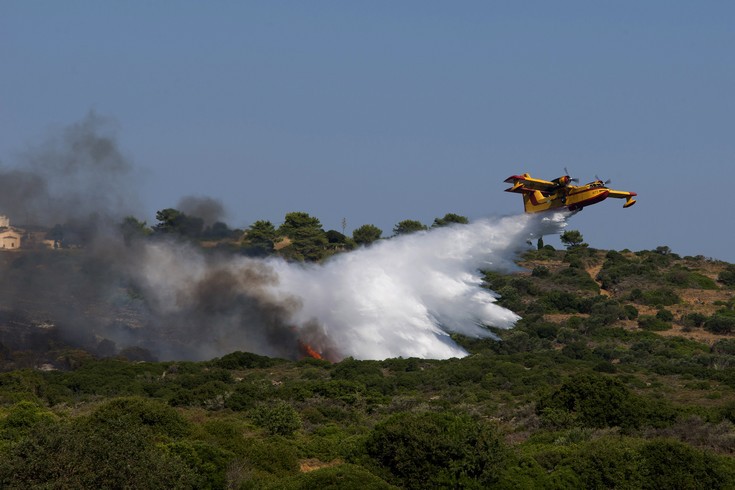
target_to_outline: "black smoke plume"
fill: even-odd
[[[16,166],[0,168],[4,191],[0,196],[0,215],[11,217],[11,224],[26,230],[24,249],[17,253],[0,253],[0,342],[8,349],[48,349],[50,344],[61,342],[101,355],[148,351],[156,358],[203,359],[240,349],[281,357],[299,357],[299,342],[288,321],[291,309],[299,306],[293,298],[272,299],[261,288],[277,279],[266,263],[256,262],[235,272],[228,269],[225,257],[215,253],[205,255],[170,236],[123,239],[120,226],[127,215],[135,215],[139,208],[133,168],[117,144],[115,122],[91,112],[81,121],[50,135],[43,143],[25,150]],[[186,197],[179,202],[182,211],[212,224],[226,215],[221,202],[207,197]],[[204,272],[199,277],[185,277],[185,284],[162,284],[147,275],[152,270],[168,278],[177,278],[177,271],[195,267]],[[169,290],[175,290],[174,297],[167,297]]]

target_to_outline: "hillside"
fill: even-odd
[[[5,368],[28,366],[0,373],[0,481],[4,487],[34,487],[51,482],[56,487],[277,488],[417,488],[440,487],[501,488],[735,488],[735,280],[733,265],[700,257],[680,257],[664,247],[649,252],[608,251],[577,247],[565,252],[547,248],[526,253],[519,262],[522,270],[513,274],[486,273],[486,284],[501,295],[500,303],[524,317],[512,330],[497,330],[498,340],[454,337],[471,355],[444,361],[414,359],[328,362],[307,357],[295,362],[238,352],[206,362],[136,362],[144,353],[105,359],[92,354],[32,322],[25,324],[21,313],[2,319]],[[28,349],[38,345],[41,356]]]

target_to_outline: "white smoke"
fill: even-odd
[[[61,260],[53,267],[39,266],[42,255],[0,264],[0,311],[8,310],[55,320],[65,339],[93,349],[103,344],[105,352],[139,346],[164,359],[207,359],[237,350],[297,359],[307,346],[335,361],[349,355],[363,360],[405,356],[440,358],[466,355],[449,337],[452,332],[478,337],[493,337],[487,326],[509,328],[519,318],[512,312],[498,306],[493,292],[482,288],[479,269],[510,271],[519,249],[526,248],[526,241],[544,234],[559,232],[567,215],[525,215],[481,221],[384,240],[369,247],[338,255],[321,265],[302,265],[275,259],[238,258],[171,241],[160,235],[145,239],[132,235],[120,240],[118,228],[111,226],[136,208],[132,168],[117,145],[115,123],[92,113],[28,153],[18,167],[0,167],[3,189],[0,198],[1,214],[26,219],[27,225],[60,226],[55,232],[62,244],[80,246],[69,261]],[[178,205],[210,225],[225,212],[218,200],[202,197],[184,198]]]
[[[234,279],[224,282],[231,298],[246,297],[260,305],[277,305],[283,309],[278,321],[288,325],[287,334],[297,340],[290,345],[305,344],[333,361],[351,356],[357,359],[382,359],[394,357],[414,357],[440,359],[466,356],[466,352],[449,337],[452,332],[474,337],[494,337],[487,327],[510,328],[519,318],[515,313],[498,305],[495,292],[481,287],[480,269],[507,272],[518,269],[514,262],[521,250],[528,249],[528,241],[549,233],[558,233],[565,224],[565,213],[513,216],[435,229],[380,241],[368,247],[335,256],[324,264],[298,264],[276,259],[237,258],[214,267],[191,248],[172,256],[171,249],[149,244],[144,254],[146,289],[155,296],[155,310],[173,311],[198,302],[197,296],[210,285],[204,285],[225,268]],[[261,329],[273,328],[273,324],[254,327],[252,318],[244,319],[239,309],[234,315],[207,317],[206,336],[197,336],[199,357],[205,358],[240,350],[270,355],[284,355],[273,343],[283,339],[283,327],[276,336]]]

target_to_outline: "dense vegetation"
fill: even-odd
[[[454,338],[471,353],[466,358],[441,361],[414,359],[360,361],[349,358],[334,364],[312,358],[290,361],[237,352],[206,362],[133,362],[124,356],[100,359],[72,349],[63,352],[65,370],[18,369],[0,374],[0,486],[12,488],[558,488],[735,488],[735,337],[730,337],[735,327],[735,266],[699,257],[679,257],[666,247],[638,252],[591,250],[578,235],[565,236],[568,249],[560,252],[548,246],[526,253],[521,262],[526,272],[509,275],[486,272],[486,285],[502,295],[500,303],[524,316],[514,329],[496,332],[500,340]],[[308,215],[292,215],[290,234],[307,244],[326,243],[312,233],[320,224]],[[256,239],[252,233],[248,245],[272,254],[272,241]],[[380,231],[365,227],[361,244],[380,238]],[[263,221],[250,229],[268,235],[274,227]],[[415,223],[404,222],[395,233],[418,229]],[[297,251],[306,260],[314,247]]]
[[[204,245],[216,245],[229,250],[255,256],[278,255],[288,260],[309,261],[314,262],[322,260],[336,253],[351,250],[360,245],[368,245],[382,238],[383,231],[371,223],[357,227],[350,237],[345,235],[346,219],[342,219],[343,233],[336,230],[324,230],[319,219],[304,212],[291,212],[286,214],[283,223],[277,227],[268,220],[257,220],[245,230],[233,229],[223,222],[217,222],[207,227],[201,218],[188,215],[176,209],[168,208],[156,213],[157,224],[150,227],[130,215],[120,225],[121,232],[126,241],[146,237],[153,238],[167,235],[199,242]],[[78,245],[80,236],[85,235],[73,225],[56,226],[52,234],[61,246]],[[419,221],[406,219],[396,224],[393,229],[393,237],[430,228]],[[432,228],[456,224],[466,224],[470,221],[465,217],[454,213],[448,213],[443,217],[434,219]]]

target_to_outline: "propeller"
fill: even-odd
[[[568,178],[569,177],[569,182],[579,183],[579,179],[577,178],[571,178],[569,175],[569,171],[568,171],[567,167],[564,167],[565,174]]]
[[[604,181],[605,186],[606,185],[610,183],[611,183],[611,179],[608,179]],[[599,177],[600,176],[595,175],[596,180],[601,181],[603,180]]]

